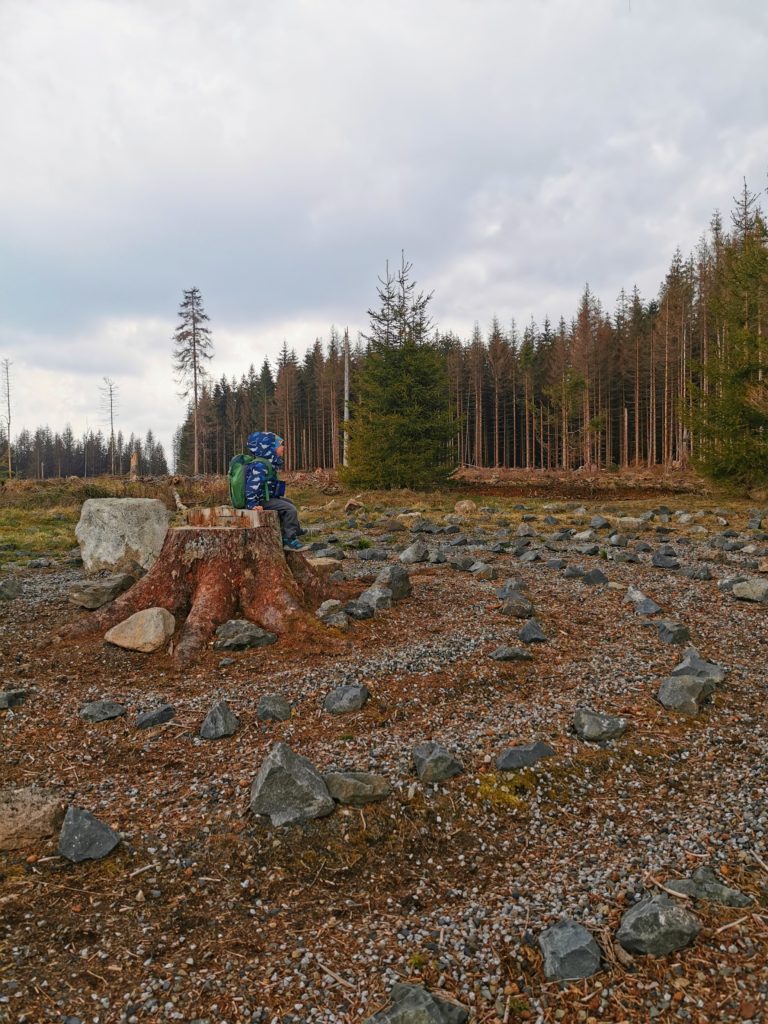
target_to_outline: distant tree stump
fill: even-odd
[[[67,640],[110,628],[136,612],[152,607],[163,607],[175,615],[187,615],[180,638],[174,649],[174,661],[182,668],[200,657],[218,625],[239,615],[272,632],[281,633],[300,624],[302,617],[309,619],[308,608],[318,604],[329,595],[329,585],[300,552],[284,551],[278,524],[278,514],[273,511],[238,511],[222,507],[211,509],[193,509],[186,512],[189,525],[170,529],[157,559],[145,576],[108,606],[66,628],[62,633]]]

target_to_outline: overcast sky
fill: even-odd
[[[100,426],[98,385],[106,374],[120,385],[119,426],[142,434],[151,426],[166,445],[184,413],[171,368],[171,337],[183,288],[200,287],[212,327],[216,353],[212,372],[238,375],[276,355],[284,339],[300,353],[333,324],[357,331],[375,300],[376,276],[405,249],[420,287],[434,291],[433,317],[441,328],[468,334],[474,321],[571,317],[586,282],[610,309],[621,287],[655,295],[675,247],[693,248],[717,207],[727,215],[744,176],[755,192],[768,184],[768,4],[760,0],[146,0],[0,0],[0,357],[13,361],[13,432],[47,422],[54,430]]]

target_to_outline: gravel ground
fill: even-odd
[[[418,535],[450,556],[473,553],[501,571],[498,582],[484,582],[446,565],[412,566],[413,596],[349,630],[283,638],[276,646],[233,655],[229,666],[212,650],[192,673],[176,675],[166,655],[139,655],[95,643],[56,643],[50,636],[76,615],[65,596],[82,571],[62,563],[35,569],[16,562],[4,572],[22,580],[22,597],[0,605],[0,689],[27,688],[27,701],[1,718],[3,785],[50,787],[122,832],[125,841],[104,861],[74,865],[56,856],[55,838],[30,851],[0,853],[0,1019],[31,1024],[73,1016],[87,1022],[194,1021],[352,1022],[385,1005],[393,981],[415,980],[468,1006],[476,1021],[761,1021],[766,1014],[768,913],[767,651],[766,606],[738,601],[717,583],[741,572],[755,578],[767,543],[742,509],[719,517],[711,510],[686,524],[658,514],[628,542],[672,543],[684,566],[709,565],[714,578],[704,582],[651,566],[648,552],[637,565],[574,553],[571,540],[541,554],[603,571],[613,586],[589,586],[541,563],[487,550],[504,530],[512,542],[525,512],[509,501],[490,515],[462,519],[461,528],[476,544],[452,550],[449,535]],[[248,813],[248,789],[264,757],[279,738],[322,770],[372,770],[387,775],[395,790],[387,801],[286,829],[275,828]],[[700,902],[691,906],[704,925],[693,947],[661,958],[631,957],[614,942],[621,914],[644,895],[709,864],[755,901],[746,911]],[[710,704],[694,719],[665,711],[654,698],[660,681],[681,659],[682,647],[666,644],[623,597],[631,583],[661,605],[664,616],[684,623],[701,655],[730,669]],[[592,979],[562,986],[544,979],[536,937],[563,915],[585,924],[601,944],[605,969]],[[548,642],[531,646],[532,662],[497,663],[488,654],[502,643],[516,645],[520,621],[502,616],[495,589],[511,576],[522,578]],[[422,785],[414,775],[411,750],[425,739],[439,740],[463,762],[465,772],[440,785]],[[570,729],[578,707],[623,715],[631,725],[624,737],[602,744],[581,743]],[[497,773],[494,759],[507,746],[538,739],[551,743],[556,756],[521,772]],[[229,739],[207,743],[196,735],[210,705],[223,696],[242,721]],[[364,681],[373,697],[360,712],[331,717],[321,702],[334,685]],[[547,509],[535,509],[533,548],[565,526],[583,530],[600,507],[551,509],[559,524],[543,525]],[[114,698],[130,710],[126,717],[90,726],[77,717],[82,703]],[[280,691],[294,706],[290,722],[265,724],[255,718],[259,696]],[[134,714],[164,701],[177,708],[174,720],[147,733],[133,729]],[[348,550],[343,573],[363,586],[381,567]],[[752,549],[726,552],[711,542],[729,526]],[[385,530],[331,523],[342,541],[362,532],[377,543]],[[596,533],[600,550],[612,554],[604,528]],[[399,532],[391,540],[401,548],[414,538]]]

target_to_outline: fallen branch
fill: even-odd
[[[341,985],[354,991],[357,991],[357,986],[349,982],[344,979],[318,959],[316,957],[316,962],[320,968]]]

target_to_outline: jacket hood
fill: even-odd
[[[247,439],[247,448],[250,454],[259,458],[265,458],[270,460],[275,469],[281,468],[283,464],[283,459],[276,454],[276,450],[283,442],[283,438],[271,432],[252,432]]]

